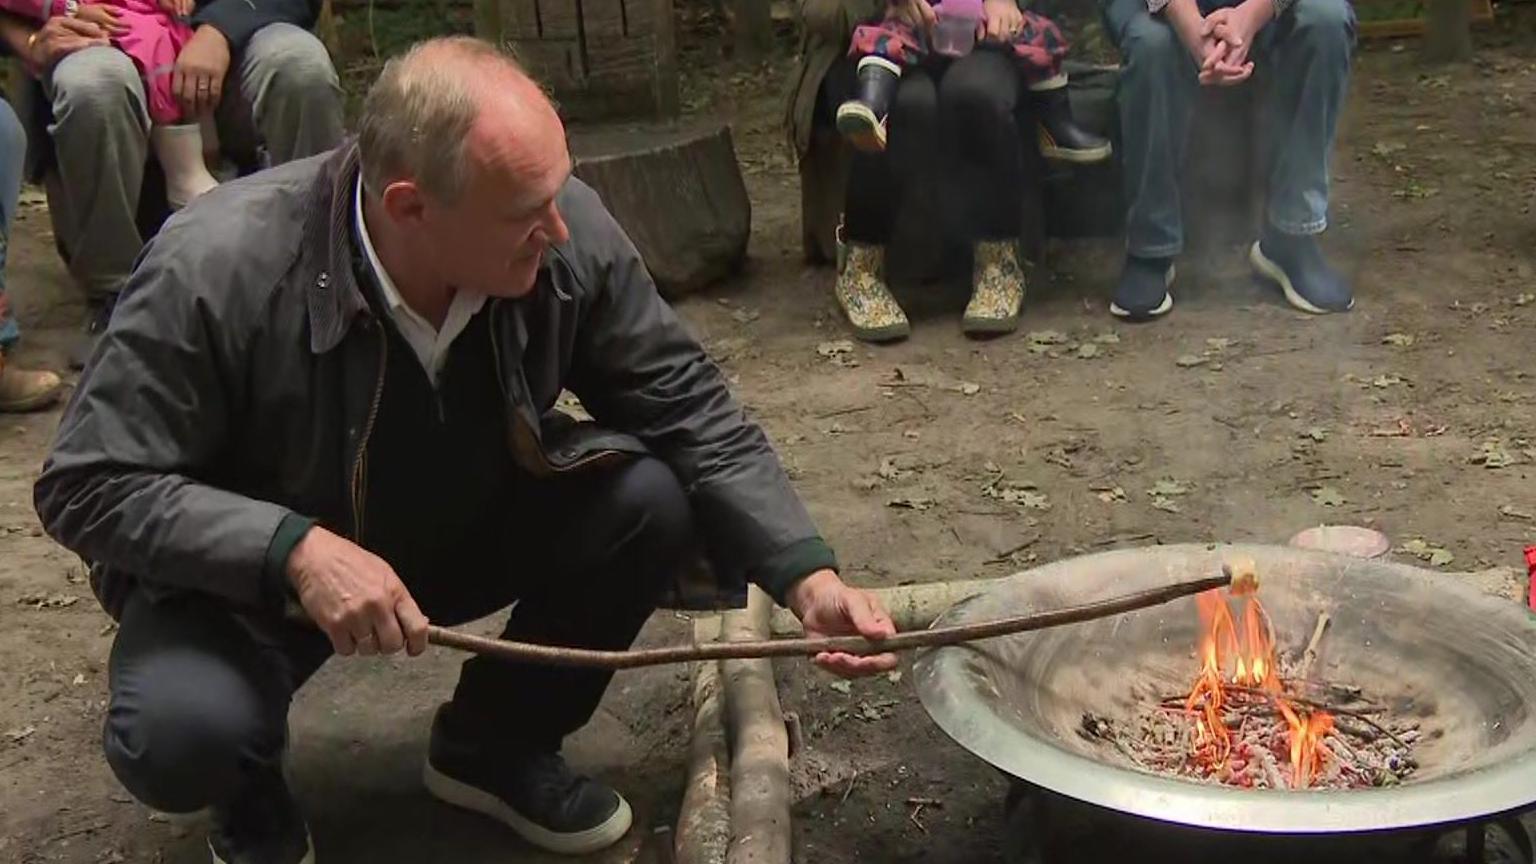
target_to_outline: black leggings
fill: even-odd
[[[885,154],[853,154],[845,197],[845,236],[854,243],[883,244],[890,240],[897,211],[911,194],[923,197],[921,203],[938,208],[950,233],[969,240],[1010,239],[1019,237],[1022,218],[1023,158],[1016,110],[1023,90],[1017,66],[1005,52],[982,48],[954,62],[907,67],[903,73],[889,117],[889,143]],[[837,65],[823,86],[823,95],[840,102],[854,92],[853,63]]]

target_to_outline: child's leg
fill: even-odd
[[[1062,64],[1068,50],[1068,43],[1055,23],[1044,16],[1025,10],[1023,27],[1009,44],[1034,103],[1039,127],[1039,143],[1041,154],[1049,159],[1083,164],[1104,161],[1110,157],[1112,150],[1109,140],[1081,128],[1073,117],[1067,89],[1068,79],[1062,71]]]
[[[859,56],[855,94],[840,106],[837,112],[837,128],[856,149],[866,152],[880,152],[885,149],[887,136],[886,122],[902,71],[903,64],[913,64],[921,58],[921,42],[911,27],[895,19],[888,19],[878,24],[867,24],[855,28],[850,48],[850,56]]]
[[[128,25],[128,32],[118,39],[119,47],[133,59],[143,78],[152,122],[151,145],[166,178],[168,203],[178,209],[197,196],[217,185],[216,179],[208,172],[204,159],[204,145],[199,124],[188,121],[172,91],[174,64],[180,49],[190,37],[191,29],[157,9],[147,9],[137,3],[125,3],[119,17]]]

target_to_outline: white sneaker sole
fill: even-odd
[[[1250,249],[1249,260],[1259,275],[1279,285],[1288,302],[1294,307],[1308,313],[1318,315],[1331,314],[1331,310],[1324,309],[1313,304],[1296,291],[1291,280],[1281,267],[1263,254],[1260,242],[1255,241]],[[1348,309],[1354,308],[1352,298]]]
[[[307,849],[306,853],[297,864],[315,864],[315,856],[312,843],[312,838],[306,836]],[[212,847],[210,842],[209,848],[212,864],[227,864]]]
[[[1141,316],[1146,319],[1156,318],[1166,314],[1174,307],[1174,301],[1172,295],[1168,292],[1175,280],[1176,272],[1176,265],[1170,264],[1165,277],[1165,295],[1162,302],[1158,306]],[[1112,301],[1109,305],[1109,311],[1116,317],[1127,319],[1135,318],[1132,313]]]
[[[524,818],[498,797],[486,791],[454,779],[438,771],[428,761],[423,770],[423,782],[431,795],[448,804],[485,815],[506,825],[530,844],[557,854],[580,855],[596,852],[614,845],[628,833],[633,822],[632,808],[623,797],[619,795],[619,807],[609,819],[599,825],[581,832],[566,834],[553,832]]]

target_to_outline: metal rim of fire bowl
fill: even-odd
[[[1086,803],[1150,819],[1200,828],[1238,832],[1303,834],[1397,830],[1472,821],[1529,807],[1536,798],[1536,749],[1470,775],[1354,791],[1278,792],[1240,790],[1157,776],[1084,757],[1009,725],[963,673],[966,645],[922,650],[914,661],[914,675],[921,702],[938,726],[962,747],[1014,777]],[[966,611],[973,601],[1030,580],[1057,578],[1117,557],[1153,554],[1235,554],[1308,556],[1339,566],[1347,560],[1343,556],[1275,546],[1184,544],[1105,552],[1055,562],[1002,581],[982,594],[957,604],[934,621],[934,627],[967,622]],[[1489,600],[1480,591],[1418,568],[1378,561],[1373,566],[1392,568],[1406,578],[1441,577],[1445,590],[1474,603]],[[1510,602],[1510,615],[1530,614]]]

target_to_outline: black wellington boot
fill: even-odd
[[[1082,128],[1074,121],[1065,76],[1058,76],[1046,84],[1056,84],[1048,89],[1032,89],[1031,94],[1036,102],[1039,120],[1039,144],[1041,153],[1046,159],[1077,164],[1090,164],[1107,160],[1112,155],[1112,147],[1109,141]]]
[[[887,59],[872,55],[862,58],[858,64],[856,97],[843,103],[837,111],[836,120],[837,129],[856,149],[866,152],[883,152],[886,146],[886,121],[901,74],[901,67]]]

